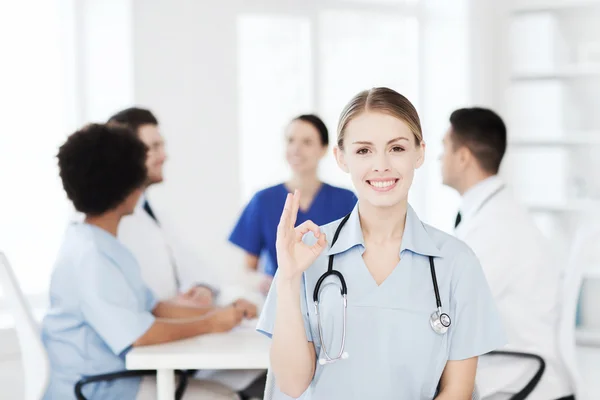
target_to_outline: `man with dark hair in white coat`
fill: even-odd
[[[560,280],[559,264],[551,257],[551,250],[545,239],[526,209],[516,201],[509,187],[498,175],[507,144],[506,127],[501,118],[491,110],[482,108],[467,108],[454,111],[450,118],[450,127],[444,138],[444,152],[442,158],[443,183],[459,191],[462,200],[455,224],[455,234],[472,248],[481,263],[503,319],[509,342],[506,350],[536,354],[544,359],[546,368],[540,381],[527,399],[538,400],[573,399],[571,390],[558,349],[558,332]],[[480,358],[477,374],[477,385],[484,399],[508,398],[501,394],[517,393],[531,380],[538,366],[530,360],[516,357],[485,356]]]

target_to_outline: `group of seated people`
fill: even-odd
[[[57,158],[64,191],[82,217],[68,227],[51,277],[50,308],[42,323],[42,339],[48,351],[52,372],[45,399],[73,399],[75,385],[81,378],[125,369],[125,354],[133,347],[162,343],[209,333],[228,331],[261,312],[253,302],[241,298],[229,304],[218,303],[221,287],[207,267],[183,265],[175,242],[164,233],[162,216],[150,205],[147,188],[162,182],[166,153],[157,118],[148,109],[128,108],[110,117],[106,124],[89,124],[68,137],[59,150]],[[547,400],[572,395],[558,353],[555,332],[560,273],[547,258],[543,238],[525,209],[515,201],[509,187],[498,174],[506,148],[506,128],[500,117],[490,109],[470,108],[455,111],[451,116],[441,159],[443,183],[459,192],[463,199],[456,220],[455,235],[467,243],[479,258],[505,324],[511,349],[541,355],[546,363],[546,372],[529,399]],[[299,190],[302,195],[296,224],[309,220],[320,226],[341,218],[351,212],[358,200],[352,191],[322,182],[317,170],[329,147],[329,133],[321,118],[311,114],[295,117],[286,128],[286,158],[293,174],[286,182],[261,190],[252,197],[234,226],[228,241],[245,251],[245,266],[263,273],[261,292],[267,294],[277,269],[276,242],[277,227],[287,194]],[[263,398],[265,371],[194,371],[184,398]],[[484,396],[525,386],[531,366],[525,361],[509,359],[482,361],[477,376],[479,389]],[[155,378],[143,377],[92,383],[82,388],[87,399],[150,399],[156,396]],[[195,268],[200,272],[188,279],[185,272]]]

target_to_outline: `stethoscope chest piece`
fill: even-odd
[[[430,324],[432,328],[436,333],[441,334],[445,334],[448,330],[451,324],[451,320],[448,314],[444,313],[443,314],[440,310],[436,310],[431,314],[430,319]]]

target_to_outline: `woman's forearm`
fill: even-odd
[[[211,332],[213,330],[210,318],[202,318],[194,322],[174,323],[159,321],[155,321],[151,327],[139,338],[133,343],[133,347],[151,345],[171,342],[177,340],[184,339]]]
[[[471,400],[473,392],[477,365],[477,357],[461,360],[451,360],[447,362],[441,378],[440,387],[440,392],[434,400]]]
[[[258,263],[259,259],[257,256],[250,253],[246,253],[245,257],[245,261],[246,267],[255,272],[258,268]]]
[[[280,390],[289,396],[296,398],[301,396],[311,383],[314,374],[316,357],[313,344],[307,340],[300,302],[300,278],[296,280],[287,280],[277,281],[277,305],[275,323],[273,334],[271,352],[271,366]]]
[[[185,306],[168,301],[164,301],[158,303],[152,312],[157,318],[174,319],[182,319],[198,317],[205,315],[210,312],[215,310],[215,306],[197,307]]]
[[[448,390],[439,393],[435,398],[435,400],[469,400],[472,398],[472,394],[470,395],[465,396],[464,394],[458,393],[454,393]]]

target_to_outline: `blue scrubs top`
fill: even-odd
[[[132,254],[113,236],[100,228],[85,223],[76,223],[69,226],[51,277],[50,294],[50,308],[42,323],[42,340],[47,350],[51,367],[50,382],[44,400],[74,399],[74,387],[77,381],[85,376],[121,371],[125,369],[125,355],[133,343],[151,327],[155,319],[151,312],[157,304],[154,296],[142,281],[138,264]],[[86,398],[95,400],[110,399],[136,399],[140,378],[130,378],[85,385],[83,393]]]
[[[504,346],[506,341],[499,314],[481,267],[473,252],[461,241],[421,222],[409,205],[400,253],[400,262],[386,279],[379,285],[374,281],[362,258],[365,249],[357,205],[342,230],[335,245],[326,249],[303,275],[300,301],[307,340],[314,343],[317,362],[314,378],[301,400],[433,399],[447,360],[461,360],[481,355]],[[349,357],[330,364],[320,365],[317,360],[325,357],[319,333],[313,300],[313,293],[317,280],[327,269],[329,255],[335,255],[333,268],[343,274],[347,285],[347,324],[345,349]],[[331,357],[336,357],[341,345],[343,308],[338,279],[330,275],[322,284],[319,303],[324,345]],[[452,323],[447,332],[441,335],[433,331],[429,322],[431,313],[437,309],[428,256],[433,255],[443,312],[450,315]],[[276,314],[277,285],[272,285],[256,329],[267,336],[272,337]],[[320,228],[332,239],[339,220]],[[310,233],[304,236],[307,243],[313,244],[316,238]],[[275,399],[288,399],[276,389]]]
[[[255,194],[243,212],[228,240],[251,254],[258,256],[265,255],[265,273],[273,276],[277,269],[276,248],[275,250],[277,226],[279,222],[288,191],[284,183],[264,189]],[[320,189],[315,196],[308,210],[298,210],[297,226],[308,220],[318,225],[323,225],[339,219],[351,212],[357,201],[355,194],[349,190],[323,183]]]

